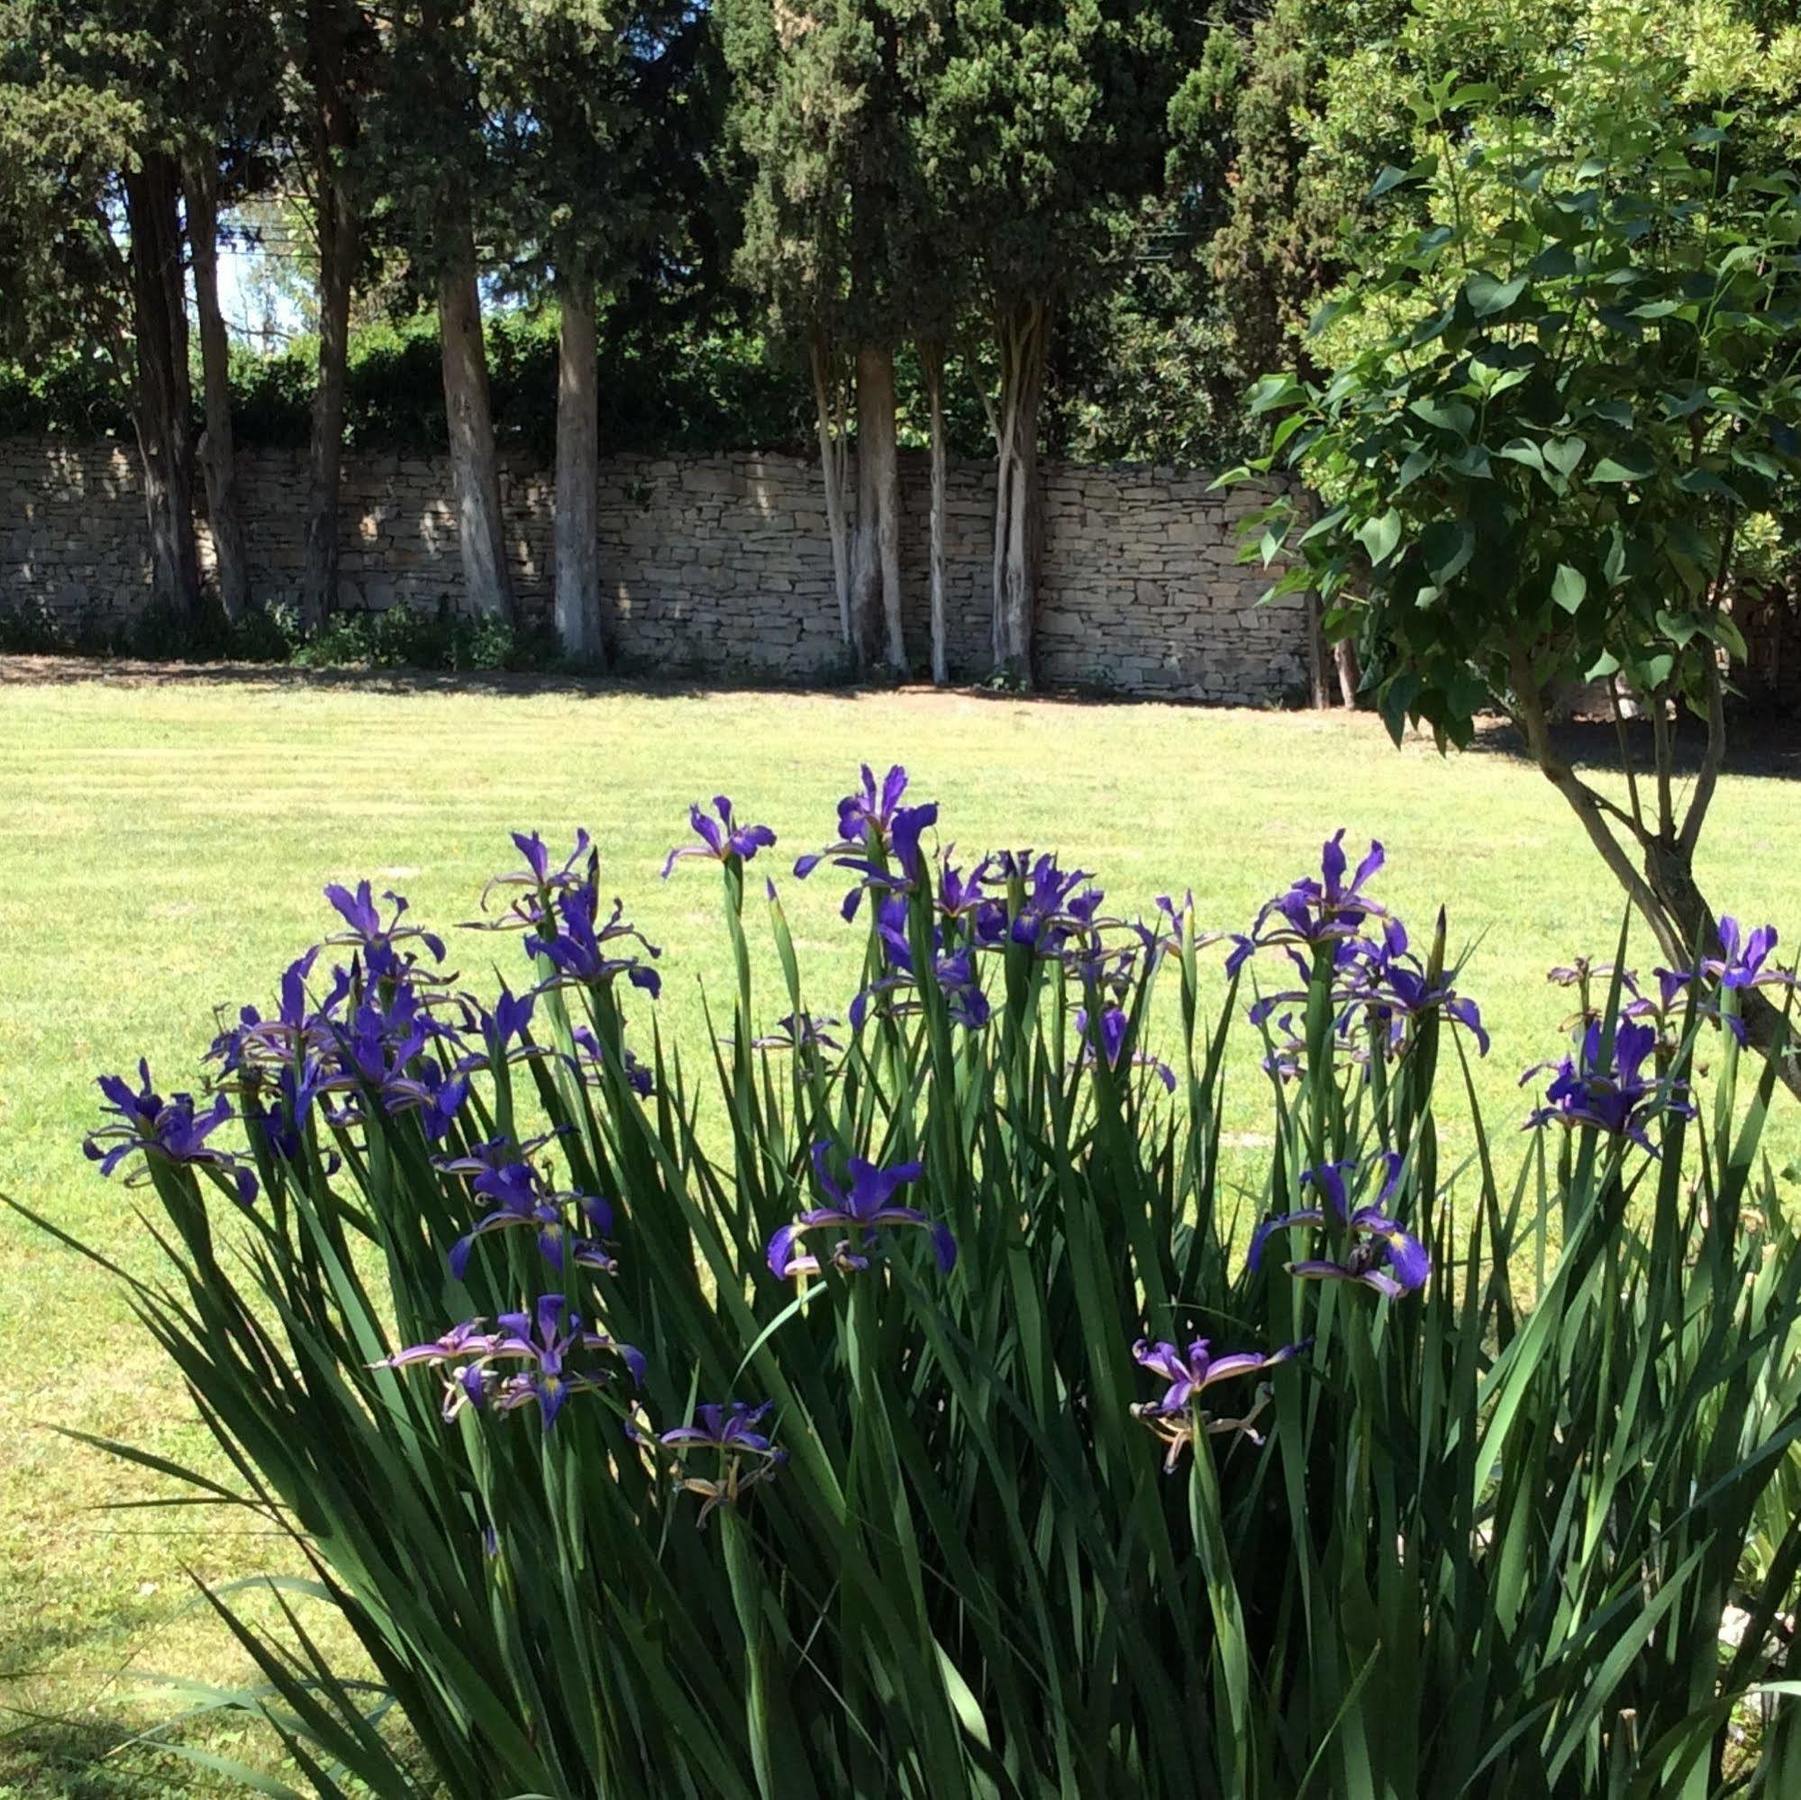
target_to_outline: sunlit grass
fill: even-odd
[[[754,866],[779,874],[816,1009],[842,1011],[853,988],[862,937],[840,925],[831,875],[789,881],[790,856],[832,836],[835,803],[861,760],[906,762],[961,850],[1051,845],[1100,876],[1114,908],[1130,914],[1192,886],[1202,924],[1241,926],[1269,892],[1317,862],[1319,841],[1340,823],[1389,847],[1382,893],[1425,936],[1441,900],[1496,1044],[1478,1089],[1503,1157],[1518,1154],[1519,1069],[1556,1051],[1569,996],[1544,984],[1544,970],[1578,950],[1607,955],[1619,931],[1620,899],[1546,784],[1524,764],[1491,750],[1445,762],[1423,743],[1396,753],[1371,719],[927,696],[680,695],[212,680],[164,684],[30,681],[17,665],[0,689],[0,852],[0,1187],[140,1269],[153,1264],[127,1188],[100,1181],[79,1153],[97,1071],[127,1068],[143,1053],[165,1086],[197,1078],[215,1007],[269,999],[279,968],[326,926],[320,886],[365,874],[408,893],[420,918],[443,927],[471,917],[482,879],[512,858],[507,829],[538,826],[555,842],[585,823],[602,846],[604,885],[664,950],[660,1029],[691,1058],[703,1039],[702,991],[724,992],[715,880],[699,868],[656,879],[690,801],[723,791],[782,835],[779,852]],[[242,1680],[244,1662],[198,1607],[185,1568],[214,1581],[265,1569],[266,1541],[161,1512],[95,1512],[98,1503],[152,1491],[144,1479],[37,1426],[62,1423],[191,1459],[207,1452],[178,1391],[105,1279],[10,1217],[0,1218],[0,1331],[11,1416],[0,1471],[0,1708],[0,1793],[154,1793],[135,1754],[109,1775],[91,1764],[117,1738],[180,1704],[144,1690],[143,1672]],[[1703,885],[1742,914],[1801,929],[1800,789],[1786,779],[1728,776],[1703,858]],[[1245,1181],[1254,1180],[1267,1108],[1246,1065],[1230,1120]],[[519,955],[515,939],[453,934],[452,959],[482,989]],[[1779,1164],[1801,1148],[1799,1109],[1783,1101],[1769,1143]],[[176,1771],[167,1792],[196,1792],[193,1774]]]

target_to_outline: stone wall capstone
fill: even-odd
[[[1293,699],[1306,684],[1306,610],[1300,595],[1258,605],[1268,577],[1237,561],[1237,525],[1261,500],[1251,489],[1213,494],[1207,472],[1046,462],[1037,669],[1045,683],[1245,705]],[[741,454],[607,457],[600,463],[599,532],[609,647],[628,669],[804,682],[843,672],[824,499],[815,465],[786,455]],[[65,625],[118,619],[142,604],[148,585],[146,530],[135,456],[123,445],[19,436],[0,440],[0,610],[43,613]],[[357,608],[458,605],[462,585],[447,459],[353,451],[343,461],[342,604]],[[952,461],[947,492],[947,650],[953,676],[977,679],[989,670],[993,472],[983,461]],[[258,449],[241,454],[239,476],[254,591],[265,602],[292,597],[300,583],[306,486],[302,452]],[[543,468],[511,460],[501,477],[512,566],[522,609],[539,618],[549,610],[552,483]],[[928,651],[927,553],[928,471],[924,454],[902,454],[902,570],[909,648],[921,664]],[[202,563],[211,550],[201,521]]]

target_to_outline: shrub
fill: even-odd
[[[483,929],[520,932],[532,986],[485,1002],[463,992],[401,900],[328,888],[339,927],[216,1040],[210,1103],[113,1078],[90,1154],[148,1183],[165,1214],[172,1282],[124,1281],[237,1472],[190,1485],[289,1534],[368,1652],[373,1678],[334,1669],[292,1611],[287,1634],[256,1629],[213,1598],[267,1678],[267,1694],[226,1697],[267,1716],[314,1791],[479,1795],[1535,1795],[1792,1793],[1798,1748],[1786,1709],[1730,1764],[1735,1716],[1783,1680],[1801,1521],[1769,1509],[1801,1427],[1801,1256],[1756,1144],[1774,1075],[1739,1093],[1737,1005],[1750,984],[1784,991],[1767,934],[1730,931],[1712,958],[1655,986],[1579,963],[1574,1047],[1549,1077],[1518,1181],[1504,1185],[1479,1120],[1467,1168],[1442,1166],[1434,1087],[1488,1045],[1438,929],[1421,954],[1378,900],[1379,846],[1350,872],[1340,843],[1230,944],[1218,1019],[1203,1018],[1203,935],[1186,901],[1127,926],[1080,871],[1022,852],[959,868],[923,848],[938,808],[908,805],[901,770],[841,803],[838,840],[795,867],[849,876],[845,915],[868,920],[867,972],[843,1024],[815,1012],[775,884],[751,897],[775,836],[718,801],[663,873],[714,863],[735,974],[731,1024],[696,1065],[656,1033],[657,954],[600,895],[587,836],[560,863],[534,833],[484,896]],[[1225,1050],[1248,983],[1269,1082],[1272,1140],[1260,1192],[1238,1199],[1220,1172]],[[756,994],[746,931],[759,911],[775,940],[785,1017]],[[1715,1074],[1703,1094],[1693,1058],[1704,1029]]]

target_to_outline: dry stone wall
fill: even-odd
[[[1212,494],[1209,474],[1163,468],[1048,464],[1044,474],[1045,515],[1037,662],[1045,682],[1248,705],[1292,698],[1305,684],[1305,608],[1298,596],[1259,607],[1265,576],[1236,562],[1236,525],[1257,502],[1250,493]],[[823,496],[813,464],[783,455],[674,456],[615,456],[601,463],[599,529],[610,646],[628,668],[805,682],[843,670]],[[47,613],[67,624],[125,614],[142,603],[149,576],[135,458],[124,446],[17,437],[0,441],[0,608]],[[449,469],[442,458],[349,454],[343,472],[343,603],[357,607],[457,605],[461,587]],[[971,461],[952,464],[947,498],[948,652],[954,675],[977,678],[989,669],[992,470]],[[265,600],[292,596],[300,580],[306,481],[300,453],[262,450],[243,455],[240,476],[254,589]],[[522,605],[531,613],[549,608],[551,490],[548,472],[518,463],[502,472],[510,555]],[[926,541],[928,474],[923,457],[903,457],[903,574],[909,643],[922,662],[928,647]]]

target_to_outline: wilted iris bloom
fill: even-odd
[[[1662,1079],[1644,1067],[1657,1048],[1659,1034],[1655,1026],[1623,1018],[1615,1024],[1610,1045],[1603,1021],[1593,1021],[1583,1030],[1574,1057],[1566,1056],[1557,1065],[1541,1064],[1524,1072],[1521,1086],[1554,1065],[1556,1074],[1546,1089],[1545,1104],[1529,1115],[1527,1129],[1555,1123],[1568,1127],[1589,1126],[1633,1143],[1657,1155],[1645,1128],[1660,1114],[1692,1118],[1695,1109],[1686,1101],[1686,1083]]]
[[[662,871],[663,878],[667,880],[678,860],[700,856],[727,863],[735,858],[745,863],[754,858],[759,848],[773,846],[777,841],[775,832],[766,825],[740,825],[734,819],[732,801],[721,794],[712,801],[718,820],[708,816],[698,803],[690,807],[690,824],[701,842],[670,849]]]
[[[84,1155],[99,1163],[102,1176],[109,1176],[134,1153],[185,1167],[211,1169],[230,1182],[240,1203],[247,1205],[257,1197],[256,1175],[235,1155],[207,1144],[206,1139],[234,1116],[227,1096],[218,1093],[203,1111],[190,1093],[180,1092],[164,1097],[155,1092],[146,1060],[139,1060],[141,1088],[135,1092],[123,1076],[102,1076],[96,1079],[116,1123],[101,1126],[84,1140]]]
[[[1214,1358],[1208,1339],[1194,1339],[1183,1353],[1173,1342],[1140,1340],[1133,1349],[1134,1360],[1168,1384],[1161,1399],[1133,1406],[1134,1415],[1149,1426],[1166,1445],[1165,1472],[1176,1469],[1185,1450],[1192,1447],[1198,1428],[1210,1435],[1243,1432],[1258,1440],[1251,1424],[1263,1402],[1259,1399],[1247,1414],[1236,1418],[1215,1418],[1200,1408],[1205,1391],[1221,1382],[1264,1372],[1297,1357],[1307,1345],[1292,1344],[1269,1354],[1242,1351]]]
[[[548,919],[542,916],[523,941],[528,955],[547,957],[557,972],[546,986],[569,984],[592,986],[609,984],[623,973],[631,983],[657,997],[660,993],[660,976],[634,953],[621,956],[611,953],[617,944],[636,941],[654,958],[662,953],[622,919],[623,903],[616,899],[608,922],[598,925],[595,897],[586,887],[578,887],[564,892],[554,899]]]
[[[1098,1059],[1116,1072],[1120,1069],[1130,1031],[1130,1016],[1121,1008],[1113,1006],[1103,1009],[1095,1028],[1091,1033],[1089,1013],[1079,1008],[1074,1018],[1077,1034],[1085,1041],[1081,1060],[1084,1067],[1094,1067]],[[1177,1081],[1174,1071],[1164,1062],[1140,1050],[1127,1059],[1127,1065],[1151,1068],[1169,1092],[1175,1092]]]
[[[804,1012],[785,1016],[777,1021],[774,1030],[751,1039],[751,1048],[761,1050],[786,1050],[819,1049],[837,1052],[843,1047],[830,1033],[840,1023],[835,1017],[814,1015]]]
[[[1342,845],[1343,827],[1323,846],[1321,878],[1305,877],[1264,905],[1249,936],[1239,936],[1226,964],[1229,973],[1235,973],[1256,950],[1273,945],[1298,944],[1312,947],[1357,936],[1366,918],[1386,916],[1385,909],[1364,895],[1365,884],[1383,867],[1386,855],[1380,842],[1373,842],[1351,878],[1346,880],[1348,862]]]
[[[682,1490],[700,1495],[704,1501],[697,1520],[702,1526],[720,1505],[736,1505],[752,1487],[771,1478],[788,1457],[759,1427],[771,1409],[770,1401],[755,1407],[743,1402],[702,1404],[695,1409],[693,1423],[662,1432],[657,1440],[683,1458]],[[687,1473],[686,1457],[694,1451],[713,1451],[719,1458],[718,1472],[711,1480]]]
[[[500,919],[480,921],[481,928],[502,929],[533,926],[555,894],[586,887],[592,890],[598,874],[598,862],[587,831],[578,828],[573,850],[560,866],[553,866],[552,855],[538,832],[509,834],[524,860],[523,867],[493,875],[485,885],[479,902],[485,914],[491,897],[497,890],[523,890],[522,896],[510,899],[507,911]]]
[[[927,1230],[940,1270],[948,1274],[957,1260],[957,1245],[948,1227],[911,1208],[892,1204],[895,1192],[923,1176],[923,1165],[915,1161],[885,1169],[856,1156],[848,1158],[849,1188],[842,1186],[829,1171],[830,1144],[815,1143],[812,1154],[815,1179],[834,1204],[809,1210],[774,1234],[767,1248],[767,1264],[778,1279],[819,1272],[819,1262],[800,1248],[802,1238],[818,1230],[831,1229],[848,1233],[841,1247],[847,1260],[837,1259],[841,1269],[867,1267],[866,1251],[875,1243],[879,1231],[899,1227],[918,1227]]]
[[[1399,1184],[1402,1166],[1400,1157],[1389,1152],[1361,1162],[1343,1161],[1304,1171],[1302,1186],[1314,1188],[1323,1205],[1271,1217],[1257,1226],[1249,1251],[1250,1268],[1259,1269],[1266,1242],[1273,1233],[1303,1226],[1330,1228],[1329,1239],[1342,1245],[1341,1259],[1320,1258],[1291,1261],[1284,1265],[1290,1274],[1302,1278],[1350,1281],[1392,1299],[1423,1288],[1432,1270],[1426,1247],[1384,1211]],[[1381,1184],[1375,1202],[1353,1210],[1349,1190],[1360,1174],[1373,1168],[1381,1172]]]
[[[1193,942],[1197,950],[1223,940],[1228,934],[1219,931],[1195,929],[1196,903],[1192,890],[1188,890],[1179,903],[1170,895],[1158,896],[1155,902],[1155,917],[1149,920],[1140,919],[1131,926],[1139,939],[1141,949],[1153,964],[1163,956],[1180,953],[1189,932],[1194,932]]]

